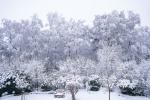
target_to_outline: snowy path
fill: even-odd
[[[108,100],[108,93],[103,91],[95,92],[88,92],[84,90],[80,90],[77,95],[77,97],[76,95],[77,100]],[[51,94],[29,94],[25,96],[25,100],[71,100],[70,94],[66,93],[66,94],[65,98],[53,98],[55,97]],[[112,94],[111,92],[111,100],[149,100],[149,99],[145,97],[141,97],[137,96],[136,97],[132,96],[121,95],[117,93],[113,92]],[[21,96],[5,96],[1,98],[0,99],[1,100],[21,100]]]

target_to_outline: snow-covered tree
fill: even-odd
[[[68,75],[66,83],[66,87],[69,91],[71,93],[72,99],[72,100],[76,100],[75,96],[78,91],[80,87],[81,81],[80,76],[76,76],[74,75],[72,76],[73,75],[69,76]]]
[[[29,75],[32,81],[32,84],[30,85],[34,85],[32,86],[38,90],[44,79],[43,78],[45,74],[43,73],[44,71],[44,64],[40,61],[33,60],[29,62],[22,65],[22,67],[27,75]]]
[[[130,84],[132,87],[134,82],[140,87],[145,90],[144,93],[149,93],[149,78],[150,40],[150,27],[144,27],[140,25],[140,19],[139,15],[134,13],[130,11],[127,14],[123,12],[114,11],[109,14],[100,15],[96,15],[93,21],[93,25],[94,26],[90,27],[84,23],[84,21],[67,20],[59,14],[55,13],[51,13],[47,15],[47,25],[43,25],[42,20],[35,15],[30,19],[26,20],[16,21],[5,19],[1,21],[0,30],[0,88],[3,84],[8,78],[16,77],[15,82],[16,80],[17,87],[26,87],[28,84],[34,86],[38,84],[43,86],[44,85],[55,85],[59,88],[61,85],[66,83],[66,77],[69,75],[75,76],[80,76],[82,83],[86,84],[89,78],[97,74],[104,84],[107,84],[108,89],[111,90],[121,77],[121,79],[118,84],[125,83],[124,85]],[[25,76],[29,78],[29,80],[24,80]],[[22,84],[23,86],[19,85]]]
[[[100,48],[99,43],[101,40],[106,42],[109,46],[110,45],[116,44],[121,46],[122,50],[122,52],[124,55],[122,58],[122,59],[127,61],[128,60],[136,60],[138,63],[140,59],[139,57],[140,57],[137,53],[133,48],[135,46],[139,39],[137,40],[136,41],[137,31],[137,27],[140,27],[140,19],[139,15],[134,13],[130,11],[126,15],[122,10],[121,12],[115,11],[113,11],[113,12],[109,14],[99,15],[95,16],[95,18],[93,22],[94,25],[92,29],[92,33],[91,36],[93,40],[93,48],[94,50]]]
[[[60,71],[65,78],[66,76],[66,87],[70,92],[72,96],[72,100],[75,100],[75,95],[80,87],[81,87],[81,83],[84,84],[80,81],[82,81],[82,77],[88,77],[93,74],[95,74],[96,71],[95,66],[95,62],[88,59],[84,57],[81,57],[81,56],[77,58],[69,58],[65,61],[63,61],[59,62]]]
[[[98,63],[97,68],[98,66],[98,75],[99,75],[101,80],[102,80],[103,83],[104,81],[104,86],[105,84],[109,92],[109,100],[110,100],[110,93],[113,88],[121,77],[122,75],[121,76],[122,69],[121,62],[119,58],[120,54],[120,48],[116,46],[111,46],[111,47],[104,44],[101,50],[100,48],[97,53],[98,57]]]
[[[88,76],[87,77],[93,74],[95,74],[96,71],[95,66],[95,62],[87,58],[80,56],[76,58],[69,58],[64,61],[61,61],[57,64],[59,64],[60,71],[61,71],[68,74],[72,74],[84,76]]]

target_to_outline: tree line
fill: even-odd
[[[122,93],[133,95],[149,95],[150,81],[149,83],[150,76],[149,72],[150,68],[150,28],[146,26],[142,26],[140,23],[141,21],[139,15],[134,13],[130,10],[127,15],[122,11],[120,12],[114,10],[111,14],[96,15],[91,26],[80,20],[76,21],[72,19],[68,20],[56,13],[49,13],[47,16],[47,21],[44,25],[42,21],[36,14],[31,19],[27,20],[16,21],[5,19],[1,20],[0,31],[0,95],[15,93],[20,93],[28,91],[32,91],[36,89],[54,90],[60,88],[71,87],[75,82],[75,86],[79,86],[77,82],[81,84],[80,88],[82,87],[87,88],[86,83],[94,76],[98,78],[101,85],[108,88],[109,94],[117,85],[122,91],[123,89]],[[7,86],[14,84],[15,89],[8,89]]]

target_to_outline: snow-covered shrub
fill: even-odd
[[[149,60],[142,60],[140,64],[136,64],[136,62],[134,61],[126,62],[125,67],[124,73],[123,75],[123,79],[121,80],[120,81],[118,84],[120,88],[122,93],[130,95],[145,95],[145,96],[149,95],[150,91],[150,84],[149,86],[150,81],[148,80],[150,80],[149,75],[150,77],[149,71],[150,73],[150,64]]]
[[[3,88],[4,87],[0,87],[0,98],[4,92],[5,92]]]
[[[145,83],[145,87],[144,94],[145,96],[150,97],[150,81],[148,79]]]
[[[91,77],[90,78],[90,79],[88,83],[88,84],[90,87],[90,91],[99,91],[100,88],[102,84],[100,83],[99,78],[100,77],[93,76]]]
[[[30,92],[31,90],[31,89],[30,85],[28,81],[29,81],[27,75],[22,72],[16,71],[16,73],[14,73],[10,71],[2,73],[1,73],[0,88],[0,95],[4,95],[5,93],[5,95],[10,94],[18,95],[24,92]]]
[[[42,82],[41,86],[40,86],[43,92],[44,91],[48,91],[56,89],[54,88],[56,87],[52,84],[53,78],[51,74],[43,74],[41,78]]]
[[[66,84],[66,80],[65,77],[61,76],[59,77],[55,80],[55,85],[57,88],[58,89],[65,89]]]
[[[61,77],[60,73],[54,72],[50,74],[45,74],[43,78],[42,79],[43,81],[41,85],[41,89],[44,91],[47,91],[59,89],[65,89],[66,84],[66,80],[64,76],[62,75]]]
[[[119,87],[121,91],[121,93],[128,95],[135,96],[144,96],[144,88],[137,82],[139,81],[132,81],[132,82],[129,80],[124,80],[126,79],[122,80],[121,80],[118,85],[119,85]]]
[[[42,91],[51,91],[53,89],[52,86],[49,86],[45,84],[44,86],[44,83],[41,87]]]
[[[58,89],[57,85],[52,83],[51,81],[50,83],[46,83],[41,85],[42,92],[43,91],[49,91],[54,90],[54,92],[57,88]]]
[[[6,78],[6,82],[5,80],[2,88],[3,92],[3,93],[7,92],[7,94],[17,94],[15,95],[20,94],[22,93],[22,89],[17,87],[17,85],[15,80],[16,79],[12,77],[7,79]]]

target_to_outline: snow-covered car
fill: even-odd
[[[56,91],[49,91],[48,94],[56,94]]]
[[[65,93],[57,93],[53,95],[55,96],[53,97],[58,98],[64,98],[65,97]]]
[[[60,89],[56,91],[56,95],[55,93],[54,96],[56,98],[64,98],[65,96],[65,91]]]

